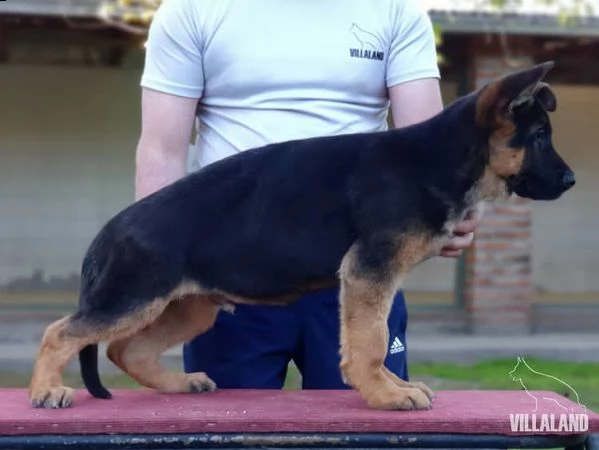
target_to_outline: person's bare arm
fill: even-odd
[[[439,113],[443,110],[443,102],[441,94],[439,81],[435,78],[426,78],[412,81],[411,81],[392,86],[388,90],[393,126],[396,128],[400,128],[423,121]]]
[[[171,95],[142,87],[141,116],[141,133],[136,153],[135,190],[135,199],[138,200],[183,177],[186,173],[187,157],[192,128],[194,124],[197,99]]]
[[[394,128],[400,128],[429,119],[443,110],[443,104],[439,83],[436,78],[426,78],[396,85],[389,88],[389,95]],[[447,257],[456,257],[461,255],[465,249],[469,247],[473,241],[475,231],[479,226],[482,213],[481,209],[476,209],[462,222],[458,223],[454,231],[454,236],[451,240],[441,251],[440,255]]]

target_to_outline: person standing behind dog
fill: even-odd
[[[246,149],[276,142],[314,136],[377,131],[387,129],[387,113],[390,107],[394,127],[405,127],[433,116],[443,109],[433,27],[425,10],[414,0],[320,0],[165,0],[158,10],[149,29],[142,83],[142,127],[136,154],[135,199],[140,199],[186,175],[189,143],[196,116],[199,124],[195,162],[199,168]],[[185,372],[207,372],[220,388],[282,388],[290,359],[295,362],[301,373],[303,389],[345,389],[339,369],[338,289],[327,289],[305,296],[291,306],[238,305],[234,314],[220,313],[212,329],[183,346]],[[399,292],[389,319],[389,350],[385,365],[401,378],[408,380],[406,333],[407,317],[405,297]],[[443,256],[456,257],[471,243],[478,221],[470,219],[458,225],[454,239],[439,253]]]

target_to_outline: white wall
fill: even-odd
[[[66,277],[77,274],[82,256],[87,245],[104,221],[132,200],[134,156],[139,127],[139,72],[122,70],[25,66],[19,67],[0,67],[0,84],[2,91],[0,117],[0,287],[17,277],[31,277],[34,271],[41,271],[45,277]]]
[[[555,147],[576,172],[577,186],[554,203],[533,203],[533,272],[535,285],[542,292],[563,292],[570,293],[599,292],[599,143],[597,139],[599,111],[599,88],[586,86],[552,86],[558,98],[558,109],[552,116]]]

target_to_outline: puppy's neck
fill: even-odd
[[[483,169],[473,189],[473,196],[479,201],[493,202],[509,198],[511,194],[508,187],[506,178],[498,175],[493,169],[492,159],[491,154],[500,150],[495,147],[490,137],[490,133],[481,133],[481,138],[478,144],[472,150],[473,155],[478,155],[478,170]]]
[[[390,147],[394,149],[401,148],[401,152],[408,152],[399,157],[401,162],[411,164],[432,175],[427,178],[430,189],[438,193],[460,203],[465,207],[483,201],[491,202],[509,196],[505,180],[494,174],[489,165],[490,155],[489,144],[490,130],[481,129],[476,122],[475,104],[472,97],[464,97],[446,108],[436,116],[428,120],[404,129],[391,130],[396,143]]]
[[[453,199],[463,199],[454,206],[458,209],[453,212],[459,215],[480,202],[492,202],[510,197],[506,180],[496,175],[490,167],[490,156],[489,139],[491,132],[480,128],[475,121],[475,111],[473,102],[463,101],[450,106],[442,113],[432,120],[424,123],[420,132],[429,137],[422,142],[428,142],[427,148],[423,151],[431,161],[435,160],[444,167],[443,173],[448,177],[444,180],[440,180],[437,189],[447,192],[453,192]]]
[[[505,181],[497,176],[489,167],[486,167],[482,176],[478,181],[474,188],[473,195],[478,201],[494,202],[499,200],[503,200],[509,198],[510,194]]]
[[[457,183],[467,187],[467,199],[474,204],[484,201],[492,202],[509,198],[510,194],[506,180],[498,175],[492,170],[490,156],[492,152],[491,130],[482,129],[476,123],[473,103],[469,102],[452,106],[454,110],[447,120],[440,121],[438,126],[444,128],[445,132],[437,133],[445,140],[454,129],[452,137],[446,142],[454,142],[451,148],[455,153],[456,163]],[[438,146],[443,146],[443,142],[438,142]]]

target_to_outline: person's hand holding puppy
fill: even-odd
[[[477,204],[474,209],[470,211],[465,220],[458,223],[453,231],[453,236],[446,245],[441,248],[440,256],[447,257],[458,257],[471,245],[474,240],[474,234],[480,225],[484,208],[482,201],[481,203]]]

